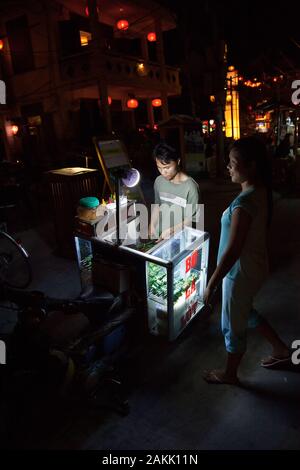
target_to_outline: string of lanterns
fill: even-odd
[[[239,81],[241,81],[244,86],[252,88],[255,88],[263,86],[267,86],[267,84],[272,82],[274,83],[282,81],[284,78],[283,74],[278,76],[270,76],[264,79],[265,80],[258,81],[256,77],[252,80],[244,80],[242,76],[239,77]]]

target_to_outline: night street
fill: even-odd
[[[242,388],[224,385],[214,386],[206,384],[200,375],[204,368],[222,365],[225,356],[219,322],[220,318],[220,304],[216,303],[212,316],[204,321],[201,316],[194,320],[182,337],[172,344],[149,337],[137,344],[132,357],[127,360],[122,374],[130,406],[129,416],[120,416],[116,411],[90,408],[85,404],[47,404],[48,413],[44,407],[31,410],[15,419],[13,436],[19,448],[124,450],[163,449],[290,449],[299,449],[299,409],[300,369],[295,366],[289,370],[264,370],[259,364],[261,359],[269,354],[269,348],[257,334],[249,333],[248,351],[241,369]],[[275,205],[270,252],[271,276],[257,297],[256,306],[280,332],[288,344],[300,337],[299,249],[300,231],[299,218],[300,198],[279,198]],[[80,291],[77,263],[53,256],[51,243],[51,225],[48,230],[26,231],[20,234],[23,243],[29,250],[33,264],[34,280],[30,288],[43,290],[47,295],[74,298]],[[204,194],[206,214],[214,207],[214,214],[222,211],[233,190],[223,185],[223,191],[213,192],[207,190]],[[216,229],[213,218],[208,216],[207,224]],[[213,238],[218,236],[217,232],[211,231]],[[102,405],[110,401],[105,396]],[[12,439],[10,446],[15,446]]]

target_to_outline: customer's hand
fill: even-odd
[[[209,286],[207,286],[204,292],[203,299],[203,301],[206,306],[211,306],[211,304],[212,298],[216,290],[217,289],[213,289]]]

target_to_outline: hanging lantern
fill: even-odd
[[[217,100],[216,99],[214,95],[210,95],[210,97],[209,98],[211,103],[213,103]]]
[[[133,98],[132,98],[128,100],[127,103],[127,107],[131,109],[134,109],[138,107],[138,100],[137,100]]]
[[[233,101],[232,100],[232,98],[231,94],[228,94],[226,97],[226,101],[229,102]]]
[[[12,125],[11,130],[13,135],[16,136],[19,130],[19,127],[16,125]]]
[[[2,51],[4,47],[4,42],[1,38],[0,40],[0,51]]]
[[[162,100],[158,98],[154,99],[152,101],[152,106],[155,107],[160,107],[162,104]]]
[[[129,22],[125,19],[120,19],[117,23],[117,29],[124,31],[126,31],[127,30],[129,26]]]
[[[155,42],[156,40],[156,33],[154,32],[150,32],[149,34],[148,32],[147,38],[149,42]]]
[[[111,105],[112,104],[112,100],[111,96],[108,96],[108,104]]]

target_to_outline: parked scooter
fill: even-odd
[[[75,300],[49,298],[39,291],[24,291],[13,289],[2,284],[0,288],[0,302],[5,302],[6,308],[12,308],[18,311],[18,318],[13,331],[6,340],[7,348],[7,364],[5,368],[5,376],[2,376],[2,394],[32,393],[37,386],[42,393],[53,396],[86,398],[88,403],[101,406],[98,396],[105,386],[113,388],[113,392],[109,395],[114,398],[114,403],[108,404],[123,415],[129,412],[128,402],[123,399],[121,383],[115,373],[115,364],[124,352],[126,325],[135,310],[125,306],[121,296],[116,297],[104,290]]]

